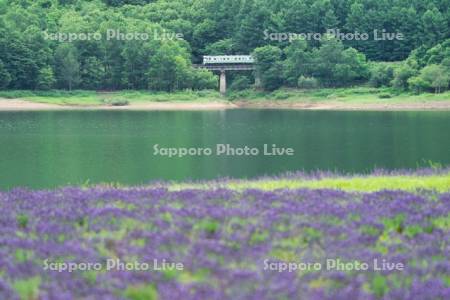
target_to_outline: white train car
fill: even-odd
[[[225,55],[221,56],[203,56],[203,63],[204,65],[209,64],[239,64],[254,63],[254,60],[252,56],[248,55]]]

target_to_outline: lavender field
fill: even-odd
[[[0,299],[204,299],[450,299],[450,184],[436,189],[359,191],[348,191],[327,188],[235,189],[221,187],[172,189],[170,185],[161,184],[153,187],[119,188],[107,187],[75,188],[71,187],[48,191],[34,191],[18,189],[0,193]]]

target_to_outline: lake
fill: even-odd
[[[450,112],[353,112],[238,109],[222,111],[52,111],[26,112],[0,112],[0,189],[7,189],[19,186],[34,188],[49,188],[70,184],[110,182],[126,184],[139,184],[157,180],[169,180],[210,179],[222,177],[249,178],[299,170],[335,170],[343,172],[368,172],[376,168],[394,169],[427,166],[429,161],[444,165],[450,165]],[[154,154],[155,143],[162,148],[213,148],[212,155],[170,157]],[[244,147],[260,149],[259,155],[243,156],[215,155],[214,150],[218,144],[227,144],[231,147]],[[295,155],[266,156],[262,151],[264,144],[293,149]]]

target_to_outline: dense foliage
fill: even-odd
[[[353,85],[368,80],[371,72],[376,74],[372,81],[376,85],[389,85],[421,91],[439,91],[448,87],[448,42],[443,41],[450,36],[450,4],[448,0],[213,0],[91,0],[0,0],[0,89],[48,89],[52,88],[79,89],[147,89],[171,91],[176,90],[214,88],[218,79],[211,73],[192,69],[191,62],[199,63],[203,54],[247,54],[255,52],[265,65],[272,60],[273,66],[259,66],[263,88],[270,90],[284,85],[297,86],[300,77],[310,78],[321,86],[340,86]],[[267,33],[323,33],[333,28],[344,33],[369,33],[369,40],[345,39],[341,41],[323,40],[293,41],[267,39]],[[418,60],[416,65],[409,62],[398,70],[391,70],[379,81],[380,69],[369,71],[368,61],[397,61],[406,59],[415,48],[412,58]],[[374,30],[403,34],[403,40],[374,40]],[[78,38],[70,42],[62,42],[54,39],[54,34],[91,34],[90,38]],[[147,33],[148,39],[117,39],[127,33]],[[118,33],[115,38],[105,40],[109,29]],[[446,61],[436,61],[439,55],[447,57]],[[434,66],[422,70],[428,63]],[[234,84],[235,88],[247,84]],[[103,37],[97,40],[95,34]]]
[[[396,89],[401,90],[405,90],[410,89],[417,92],[428,91],[440,92],[448,88],[450,81],[450,39],[448,39],[429,49],[422,47],[417,49],[412,52],[408,59],[403,62],[394,64],[384,63],[375,64],[371,69],[370,84],[376,87],[385,86],[391,86]]]
[[[449,240],[450,194],[427,190],[416,193],[401,191],[384,191],[368,193],[356,193],[327,189],[316,190],[302,189],[266,191],[251,189],[243,191],[216,189],[170,191],[166,188],[134,188],[120,189],[100,187],[91,189],[67,188],[54,191],[30,191],[19,189],[0,193],[0,299],[147,299],[434,299],[449,299]],[[118,259],[122,262],[151,265],[148,271],[124,271],[122,266],[106,269],[108,259]],[[342,261],[351,265],[368,263],[368,270],[326,266],[327,259]],[[164,261],[183,264],[183,270],[154,270],[154,259],[160,264]],[[405,266],[402,270],[374,269],[375,259],[379,268],[385,263]],[[321,269],[300,269],[299,263],[321,263]],[[70,262],[81,264],[72,272],[63,269]],[[101,271],[86,270],[87,263],[100,265]],[[280,269],[283,263],[294,263],[298,269]]]

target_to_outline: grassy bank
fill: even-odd
[[[124,105],[132,103],[151,102],[198,102],[225,101],[218,92],[212,91],[189,91],[172,93],[160,92],[136,91],[127,91],[107,92],[89,91],[79,90],[69,91],[53,90],[51,91],[0,91],[0,98],[13,99],[19,99],[41,103],[61,105],[77,105],[81,106],[88,105],[113,105],[117,103],[123,103]]]
[[[374,176],[370,175],[366,176],[320,176],[320,178],[315,178],[291,176],[282,176],[279,178],[271,178],[247,181],[243,180],[232,180],[218,183],[178,184],[171,185],[171,189],[176,190],[191,188],[207,189],[215,186],[216,187],[226,188],[240,191],[248,189],[258,189],[267,191],[271,191],[281,189],[335,189],[350,192],[374,192],[384,190],[400,190],[412,192],[420,190],[433,190],[441,192],[446,192],[450,191],[450,171],[439,174],[434,173],[422,175],[412,174],[382,175]]]
[[[262,107],[266,105],[279,106],[286,106],[298,104],[309,105],[323,105],[330,104],[347,106],[362,105],[392,105],[434,103],[450,103],[450,92],[438,94],[427,93],[419,94],[402,93],[386,88],[378,88],[360,87],[356,88],[343,88],[308,90],[286,89],[269,92],[250,90],[235,92],[231,91],[223,97],[216,91],[207,90],[203,91],[187,91],[171,93],[160,92],[138,91],[101,92],[91,91],[62,91],[58,90],[46,91],[0,91],[0,98],[9,99],[19,99],[39,103],[75,106],[121,106],[150,103],[162,103],[193,102],[197,103],[214,102],[230,102],[238,105]]]
[[[438,94],[427,93],[415,94],[406,92],[402,93],[393,89],[385,88],[355,87],[357,88],[329,88],[308,90],[288,89],[278,90],[270,93],[266,92],[260,92],[252,90],[248,90],[237,92],[233,92],[228,95],[228,99],[232,100],[255,101],[273,100],[291,102],[310,102],[312,103],[333,101],[347,103],[378,103],[382,102],[395,103],[432,101],[450,101],[450,92]]]

